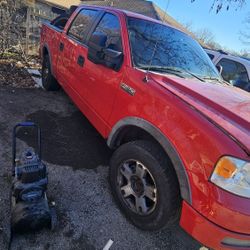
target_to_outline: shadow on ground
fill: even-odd
[[[111,152],[106,143],[84,116],[78,111],[73,112],[70,116],[63,117],[56,113],[46,110],[40,110],[26,116],[26,120],[34,122],[40,126],[42,130],[43,145],[42,150],[42,158],[46,161],[50,163],[59,165],[70,166],[76,169],[80,169],[85,168],[89,169],[98,167],[100,165],[107,165],[111,156]],[[36,147],[37,143],[34,129],[26,128],[20,128],[17,134],[19,139],[23,140],[31,147]]]
[[[42,129],[43,147],[43,159],[47,164],[49,174],[48,199],[55,202],[58,218],[58,226],[54,232],[46,230],[32,234],[19,235],[12,238],[11,250],[82,250],[103,249],[108,240],[112,239],[114,243],[111,249],[118,250],[130,249],[141,250],[160,250],[164,249],[175,250],[198,250],[201,246],[182,230],[177,224],[170,229],[165,229],[158,232],[146,232],[137,229],[125,218],[116,205],[113,200],[108,180],[108,164],[111,152],[106,145],[105,141],[62,91],[49,93],[38,89],[23,89],[4,87],[0,87],[0,209],[0,250],[8,249],[8,243],[10,239],[10,227],[9,223],[10,217],[10,205],[9,194],[11,186],[11,177],[10,173],[11,161],[11,132],[14,125],[19,122],[27,120],[37,122]],[[18,145],[21,151],[28,146],[35,147],[36,143],[33,130],[20,129],[18,135]]]

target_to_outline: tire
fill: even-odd
[[[129,218],[135,226],[143,230],[158,230],[164,227],[170,226],[179,219],[181,201],[178,181],[170,160],[163,151],[157,144],[147,141],[133,141],[120,146],[114,153],[111,159],[110,166],[110,173],[109,175],[112,193],[115,199],[127,218]]]
[[[60,86],[57,81],[54,77],[51,72],[51,66],[49,56],[47,53],[46,55],[44,55],[42,66],[42,85],[45,90],[50,91],[55,91],[60,89]]]

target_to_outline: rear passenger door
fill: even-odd
[[[81,9],[72,22],[70,26],[66,32],[62,36],[59,46],[59,53],[61,57],[61,61],[58,61],[59,80],[66,89],[72,89],[78,93],[82,87],[79,81],[79,77],[84,74],[83,69],[87,53],[86,40],[91,27],[96,19],[100,11],[93,9]]]

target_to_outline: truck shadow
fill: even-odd
[[[43,160],[56,165],[69,166],[75,169],[92,169],[97,167],[100,165],[108,165],[111,154],[111,150],[107,147],[106,142],[101,136],[83,115],[80,111],[75,111],[69,116],[63,117],[56,113],[44,110],[40,110],[26,116],[26,120],[34,122],[40,126],[42,131],[42,156]],[[18,138],[27,143],[29,147],[37,148],[36,135],[34,129],[28,128],[20,128],[17,134]]]

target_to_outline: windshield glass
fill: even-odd
[[[164,25],[141,19],[129,17],[128,22],[129,36],[133,63],[135,67],[152,70],[153,71],[158,71],[170,73],[179,70],[179,73],[188,73],[187,76],[192,77],[196,76],[202,79],[221,79],[217,70],[207,55],[198,43],[193,39],[184,33],[173,28]]]

